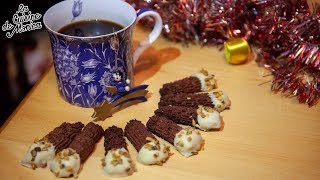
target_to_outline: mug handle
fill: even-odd
[[[162,19],[159,14],[150,8],[143,8],[138,10],[137,11],[137,19],[136,23],[141,19],[146,16],[150,16],[154,18],[155,20],[155,24],[152,31],[151,32],[143,41],[141,41],[136,49],[133,54],[133,65],[135,65],[139,57],[142,53],[147,48],[158,38],[161,33],[162,29]]]

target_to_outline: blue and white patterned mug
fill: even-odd
[[[141,53],[157,39],[161,32],[162,26],[162,20],[158,13],[149,9],[143,9],[136,11],[128,3],[118,0],[66,0],[55,5],[48,9],[43,18],[44,24],[49,33],[52,49],[54,64],[59,92],[66,101],[72,104],[84,107],[94,107],[100,104],[105,100],[111,100],[113,95],[104,88],[107,86],[113,86],[115,82],[113,76],[115,72],[121,72],[124,80],[128,79],[132,81],[128,84],[132,86],[133,76],[133,67]],[[113,33],[99,36],[87,37],[81,37],[65,35],[58,32],[64,26],[74,21],[87,20],[98,19],[112,21],[121,25],[125,28]],[[146,39],[140,42],[139,46],[133,53],[132,46],[132,32],[135,25],[139,20],[146,16],[152,16],[155,20],[155,25],[152,31]]]

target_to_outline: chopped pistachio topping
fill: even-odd
[[[192,133],[194,129],[195,128],[189,127],[184,129],[186,130],[186,135],[188,135],[192,134]]]
[[[116,159],[121,157],[119,156],[121,155],[115,154],[113,151],[112,153],[112,158]]]
[[[72,148],[68,148],[69,150],[69,155],[72,155],[76,153],[77,152],[73,149]]]
[[[221,90],[217,91],[213,92],[213,94],[216,96],[214,97],[219,97],[223,95],[223,92]]]
[[[40,141],[38,140],[40,139],[36,138],[34,139],[34,143],[36,143]]]
[[[118,164],[123,164],[123,161],[121,157],[121,156],[120,152],[119,155],[114,152],[116,151],[112,151],[112,156],[113,160],[111,162],[112,165],[115,166],[120,165]]]
[[[46,142],[49,142],[49,139],[46,137],[45,136],[42,140]]]
[[[210,75],[209,74],[208,71],[203,68],[200,70],[200,74],[201,73],[206,76]]]
[[[170,152],[170,146],[165,146],[163,150],[163,154],[164,153]]]
[[[61,160],[69,160],[69,156],[70,156],[74,155],[75,158],[75,153],[76,153],[75,150],[74,150],[70,148],[66,148],[68,149],[64,149],[57,154],[55,158],[60,164],[61,162]]]
[[[74,154],[73,156],[76,161],[78,158],[79,157]]]
[[[62,152],[62,156],[68,156],[69,152],[68,149],[64,149]]]
[[[152,146],[151,150],[160,150],[160,146],[158,145],[154,145],[156,146]]]
[[[154,157],[155,158],[159,157],[159,153],[158,152],[153,155]]]
[[[34,171],[37,167],[36,164],[32,163],[31,162],[31,166]]]
[[[131,168],[129,167],[127,168],[126,169],[125,171],[127,172],[130,172]]]
[[[146,137],[146,141],[151,142],[155,142],[156,140],[150,137]]]
[[[199,105],[197,111],[198,114],[200,114],[203,106],[201,105]]]
[[[210,113],[214,112],[215,110],[216,109],[206,106],[202,107],[204,108],[204,110]]]
[[[66,166],[68,167],[65,167],[65,170],[69,172],[72,172],[73,170],[74,169],[70,166]]]
[[[203,111],[203,106],[200,105],[197,110],[197,112],[203,119],[205,116],[205,115]]]
[[[192,155],[197,155],[199,153],[197,152],[192,152],[191,151]]]
[[[150,150],[151,149],[151,145],[147,143],[147,144],[144,145],[145,148]]]
[[[178,146],[183,147],[184,147],[184,143],[182,141],[178,141],[177,144]]]
[[[151,139],[153,140],[152,143],[153,141],[155,145],[149,144],[151,143],[147,143],[144,145],[144,149],[145,148],[151,151],[152,150],[160,150],[160,142],[157,140]]]
[[[116,166],[123,163],[123,160],[120,158],[115,158],[117,159],[113,159],[111,162],[112,165],[115,166]]]
[[[119,151],[119,154],[124,156],[125,157],[129,158],[129,153],[125,151]]]
[[[187,140],[189,142],[193,141],[192,140],[192,137],[188,137]]]
[[[33,149],[37,152],[40,152],[41,150],[41,148],[40,147],[36,147]]]
[[[102,166],[105,167],[106,166],[106,162],[103,158],[101,161],[102,162]]]
[[[38,152],[34,149],[30,152],[32,157],[35,157],[37,153]]]
[[[223,96],[222,98],[223,92],[221,90],[213,92],[214,96],[220,101],[223,103],[224,103],[224,101]]]
[[[185,131],[180,131],[180,134],[183,135],[185,134]]]
[[[196,122],[193,118],[192,121],[192,126],[196,127],[194,126],[196,126]]]
[[[215,88],[216,85],[215,84],[214,76],[210,76],[206,78],[205,78],[204,82],[205,80],[205,85],[209,87],[208,91],[209,90],[213,90],[211,89]]]
[[[43,146],[45,147],[41,150],[46,151],[47,151],[49,147],[50,149],[51,145],[52,144],[47,143]]]
[[[160,142],[157,140],[156,139],[154,143],[157,145],[160,145]]]

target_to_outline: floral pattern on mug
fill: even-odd
[[[113,86],[114,82],[112,74],[117,70],[122,72],[125,78],[132,79],[132,41],[131,43],[132,28],[129,28],[121,33],[103,38],[95,38],[91,41],[87,42],[80,41],[79,39],[61,36],[53,33],[49,33],[50,36],[55,68],[57,77],[59,91],[65,100],[73,104],[85,107],[92,107],[97,106],[105,100],[110,100],[114,96],[106,90],[105,86]]]
[[[79,68],[77,67],[78,59],[79,54],[76,55],[71,53],[68,48],[65,48],[59,44],[57,44],[57,46],[54,50],[53,54],[55,54],[57,58],[57,64],[56,69],[57,67],[57,72],[64,81],[68,81],[73,77],[74,77],[78,74]]]

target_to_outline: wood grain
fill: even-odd
[[[296,99],[284,98],[279,94],[275,95],[270,90],[270,84],[258,85],[269,80],[262,76],[269,73],[263,69],[258,68],[254,61],[238,66],[234,66],[227,63],[224,58],[223,53],[212,47],[191,46],[187,47],[160,38],[146,54],[140,60],[142,64],[149,61],[148,57],[156,57],[151,53],[155,53],[160,57],[164,49],[173,49],[176,54],[165,61],[159,60],[156,68],[147,69],[140,67],[139,72],[136,76],[140,81],[150,85],[148,89],[152,94],[148,101],[123,110],[103,122],[97,122],[105,128],[115,125],[123,128],[130,119],[137,118],[145,123],[157,107],[159,99],[159,89],[163,83],[186,77],[204,67],[215,74],[218,81],[218,86],[227,92],[232,101],[231,109],[221,113],[225,124],[224,129],[218,132],[202,132],[203,137],[206,141],[205,149],[196,156],[185,159],[172,148],[174,154],[163,167],[155,166],[145,166],[137,164],[138,172],[125,179],[183,179],[320,179],[320,105],[310,108],[305,105],[297,103]],[[82,121],[84,123],[90,122],[93,109],[87,109],[74,106],[67,103],[60,97],[57,91],[55,75],[52,67],[41,81],[26,98],[2,129],[0,136],[0,169],[1,179],[56,179],[49,170],[32,170],[22,167],[19,163],[31,142],[37,137],[42,137],[55,127],[65,121],[70,122]],[[104,154],[103,140],[101,140],[92,155],[85,164],[78,180],[85,179],[103,179],[100,161]],[[136,40],[142,39],[147,33],[143,28],[136,28],[134,35]],[[137,153],[130,144],[129,149],[135,161]]]

